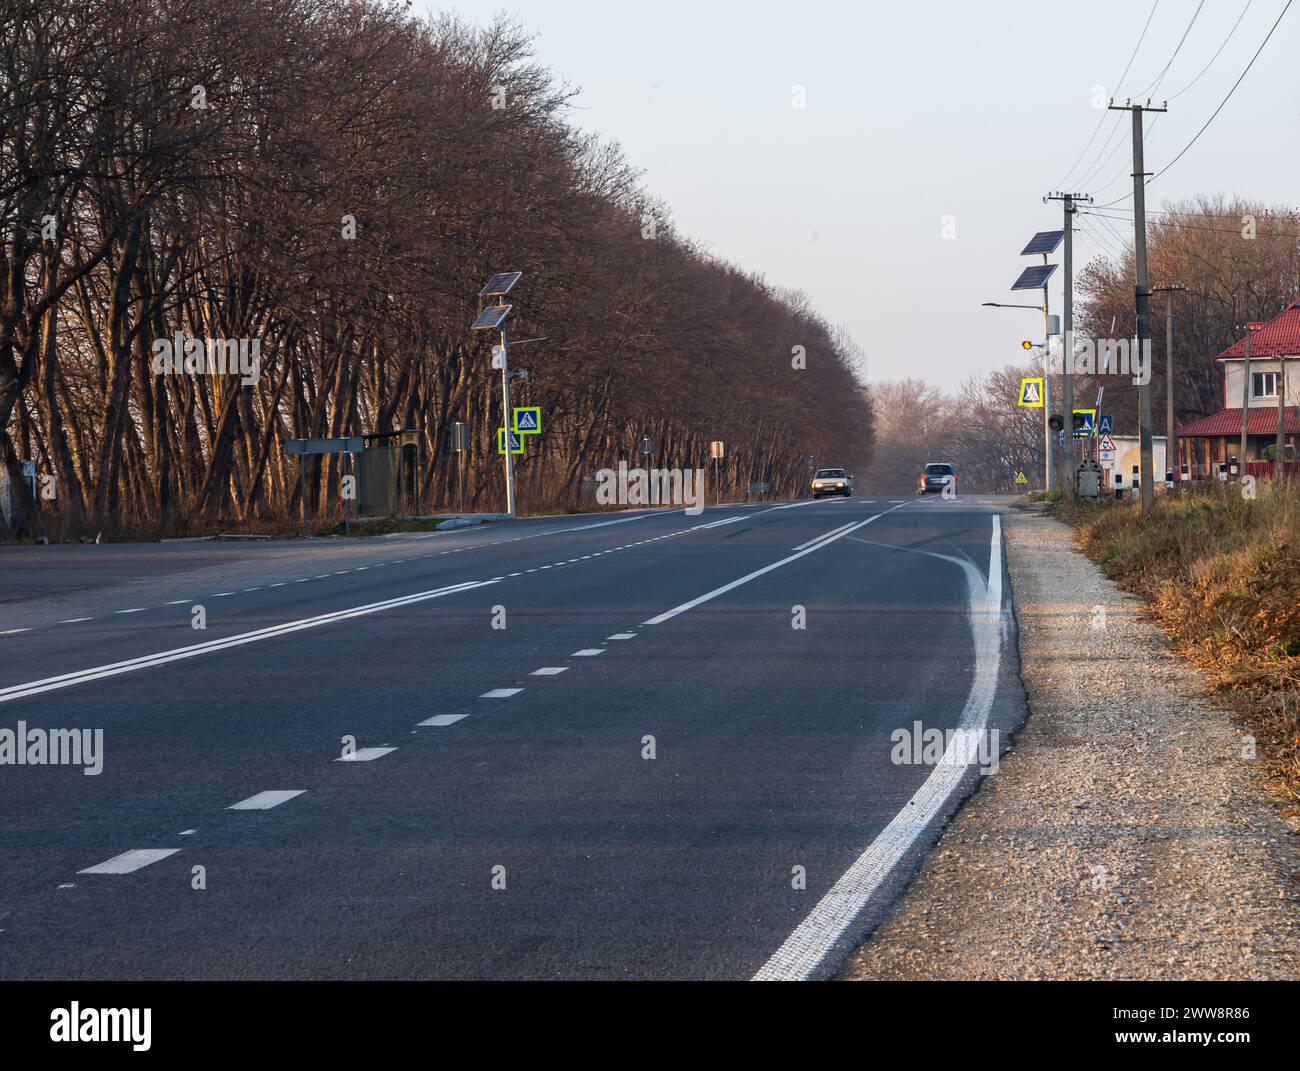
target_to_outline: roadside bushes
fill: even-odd
[[[1260,753],[1279,777],[1279,785],[1297,814],[1300,809],[1300,484],[1261,482],[1253,499],[1243,497],[1239,485],[1216,483],[1157,499],[1153,513],[1144,519],[1136,503],[1105,502],[1064,508],[1059,515],[1077,525],[1080,547],[1103,566],[1108,576],[1149,599],[1154,614],[1171,639],[1178,654],[1203,670],[1214,688],[1237,699],[1258,741]]]

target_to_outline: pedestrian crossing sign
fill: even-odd
[[[1044,408],[1043,392],[1044,380],[1040,378],[1027,378],[1021,380],[1018,405],[1023,407]]]
[[[513,454],[523,454],[524,451],[523,438],[522,434],[512,430],[510,433],[510,452]],[[499,427],[497,438],[497,452],[503,456],[506,452],[506,429]]]
[[[515,407],[512,411],[512,430],[521,435],[535,435],[541,433],[541,424],[540,405],[531,407]]]

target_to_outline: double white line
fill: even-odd
[[[859,527],[867,521],[856,525],[851,521],[831,531],[793,548],[796,551],[800,551],[814,547],[833,538],[846,534],[848,529]]]
[[[783,566],[814,552],[851,533],[871,523],[894,509],[890,509],[859,522],[847,524],[834,529],[795,549],[792,554],[656,616],[644,622],[643,626],[660,624]]]
[[[189,646],[0,689],[0,703],[73,686],[91,681],[194,657],[329,624],[346,619],[363,616],[492,584],[494,581],[468,582],[334,612]]]

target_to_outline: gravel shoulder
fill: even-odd
[[[847,979],[1283,979],[1300,978],[1300,822],[1279,816],[1252,764],[1244,730],[1209,700],[1197,672],[1172,656],[1160,631],[1143,617],[1141,600],[1119,589],[1074,547],[1073,528],[1039,515],[1017,514],[1005,517],[1007,551],[1030,716],[1001,765],[959,812],[908,890],[843,972]]]

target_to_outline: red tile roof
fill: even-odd
[[[1240,435],[1241,425],[1241,407],[1224,409],[1192,424],[1175,429],[1175,437],[1218,437]],[[1249,435],[1264,435],[1275,434],[1277,425],[1277,411],[1274,407],[1253,407],[1249,409],[1247,431]],[[1300,433],[1300,408],[1290,407],[1286,410],[1285,431],[1289,433]]]
[[[1251,356],[1261,358],[1283,356],[1300,356],[1300,300],[1296,300],[1281,313],[1253,333]],[[1215,360],[1244,357],[1245,337],[1221,353]]]

